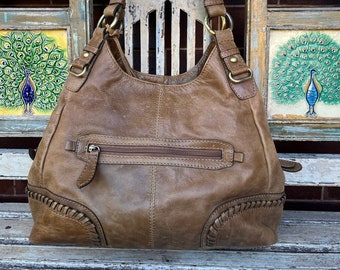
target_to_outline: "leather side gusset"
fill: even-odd
[[[254,218],[254,224],[256,224],[256,214],[266,214],[263,210],[265,207],[269,210],[267,214],[268,215],[268,229],[275,231],[277,224],[272,224],[270,220],[271,210],[275,211],[277,209],[282,208],[286,199],[285,193],[280,193],[278,194],[262,194],[241,198],[223,203],[214,209],[203,228],[201,235],[201,248],[206,249],[216,248],[220,245],[217,244],[221,237],[226,237],[226,241],[228,241],[228,235],[221,235],[221,231],[232,221],[237,222],[238,217],[240,220],[238,228],[242,232],[242,221],[241,221],[243,214],[246,214],[246,218]],[[276,239],[264,239],[263,245],[268,245],[272,242],[276,242]],[[266,227],[265,224],[260,224],[260,226]],[[281,214],[281,210],[277,212]],[[262,210],[259,213],[258,210]],[[253,214],[253,217],[249,216]],[[260,217],[259,220],[263,220]],[[246,232],[245,235],[249,235]],[[254,232],[255,234],[255,227]]]
[[[94,246],[103,247],[107,246],[105,238],[100,232],[102,229],[98,227],[98,221],[96,222],[88,215],[82,211],[73,207],[64,204],[46,195],[36,192],[30,191],[27,186],[26,191],[29,200],[34,201],[39,204],[42,212],[44,211],[44,207],[47,207],[48,210],[66,221],[71,221],[79,224],[79,227],[83,233],[81,236],[80,234],[78,238],[77,244],[87,246]],[[56,244],[62,244],[71,245],[75,243],[67,243],[67,239],[64,243],[56,242]],[[50,239],[49,242],[53,244],[53,239]],[[63,229],[67,230],[67,226]],[[82,237],[84,240],[82,243]],[[50,234],[53,235],[53,233]],[[50,237],[53,238],[53,236]]]

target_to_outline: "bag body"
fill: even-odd
[[[188,72],[177,76],[161,76],[145,74],[133,70],[126,61],[118,40],[118,32],[97,28],[91,41],[85,48],[86,54],[74,62],[73,68],[86,71],[80,76],[70,74],[43,136],[29,174],[27,192],[34,222],[30,238],[33,244],[57,244],[128,248],[207,249],[259,246],[272,244],[277,241],[276,231],[279,224],[285,199],[284,188],[284,177],[267,124],[261,96],[252,78],[242,82],[233,82],[228,75],[234,67],[228,63],[231,57],[238,59],[237,71],[245,66],[233,41],[230,29],[216,31],[216,37],[198,64]]]

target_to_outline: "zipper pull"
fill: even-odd
[[[92,144],[87,147],[87,152],[91,153],[95,151],[96,151],[96,152],[101,150],[99,146]]]
[[[95,175],[98,162],[99,156],[101,150],[99,146],[91,144],[87,146],[86,152],[88,153],[87,157],[87,161],[84,168],[77,181],[77,184],[78,188],[82,188],[86,186],[91,183]]]

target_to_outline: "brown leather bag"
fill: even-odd
[[[119,44],[118,37],[121,31],[108,25],[96,27],[92,39],[86,47],[82,56],[73,62],[70,74],[44,134],[29,174],[27,192],[34,222],[29,241],[35,244],[60,244],[128,248],[209,249],[266,245],[277,242],[276,230],[279,224],[285,199],[284,186],[284,177],[267,124],[262,100],[253,79],[236,46],[230,29],[214,31],[214,40],[199,63],[189,72],[171,77],[143,74],[132,69],[129,65]],[[107,22],[113,14],[122,21],[125,2],[113,0],[105,12]],[[209,17],[219,16],[226,13],[223,1],[211,1],[205,0]]]

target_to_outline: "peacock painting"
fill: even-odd
[[[54,108],[56,104],[63,85],[65,82],[68,74],[67,67],[68,63],[67,56],[67,50],[59,46],[55,43],[55,39],[49,36],[45,32],[25,31],[10,31],[0,35],[0,111],[8,115],[15,115],[20,114],[29,116],[34,114],[39,115],[49,114]]]
[[[309,108],[306,114],[306,116],[314,117],[318,115],[315,111],[315,106],[319,98],[322,87],[319,83],[316,78],[317,71],[313,69],[310,72],[310,76],[305,85],[304,90],[306,96],[306,100],[308,104]]]
[[[339,43],[326,33],[315,31],[307,31],[290,39],[281,45],[280,45],[272,59],[270,65],[269,82],[271,99],[274,103],[273,107],[282,107],[288,110],[297,110],[301,112],[301,117],[319,117],[317,109],[319,103],[324,107],[333,108],[340,104],[340,47]],[[327,109],[322,110],[327,112]]]
[[[30,76],[31,72],[29,69],[25,69],[26,76],[22,83],[20,84],[21,94],[24,105],[24,114],[32,114],[32,105],[34,100],[35,90],[36,89],[35,84],[31,78]]]

